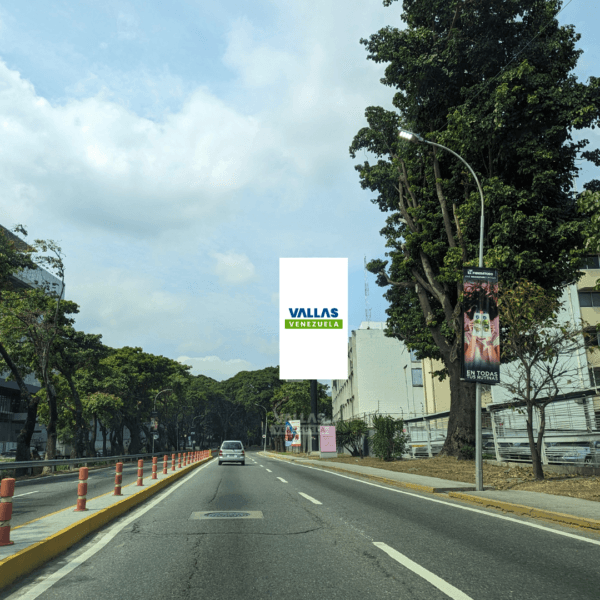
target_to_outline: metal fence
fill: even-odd
[[[545,417],[546,421],[541,450],[542,464],[583,465],[600,466],[600,398],[593,389],[558,397],[546,406]],[[531,452],[526,427],[526,406],[521,402],[500,404],[488,404],[482,411],[483,454],[502,462],[531,462]],[[439,453],[446,439],[449,411],[437,413],[408,416],[401,413],[388,413],[395,419],[404,418],[404,431],[409,437],[406,458],[433,457]],[[374,417],[382,413],[372,412],[355,415],[351,419],[361,418],[372,430]],[[533,434],[536,441],[540,425],[538,412],[534,410]]]

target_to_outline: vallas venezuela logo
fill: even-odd
[[[341,330],[343,327],[343,320],[338,318],[338,308],[333,308],[329,309],[325,308],[321,309],[289,308],[291,319],[285,319],[285,329],[336,329]]]

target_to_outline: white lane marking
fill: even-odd
[[[89,549],[79,556],[72,559],[63,567],[50,575],[42,582],[38,584],[19,597],[20,600],[34,600],[72,571],[103,548],[122,530],[162,501],[182,485],[202,470],[215,462],[213,460],[205,465],[196,469],[186,477],[179,483],[172,486],[161,496],[146,506],[138,510],[131,516],[122,522],[109,529],[104,536]]]
[[[286,480],[280,477],[277,477],[277,479],[278,479],[284,483],[289,483]]]
[[[266,471],[270,473],[272,473],[272,470],[271,470],[267,468]]]
[[[451,503],[451,502],[425,496],[365,481],[323,469],[306,465],[298,465],[304,468],[313,469],[325,473],[352,480],[353,481],[393,492],[411,496],[432,502],[446,505],[453,508],[464,510],[503,520],[512,522],[570,538],[600,546],[600,541],[587,538],[574,534],[553,529],[534,523],[519,520],[515,518],[496,514],[478,509]],[[273,459],[277,461],[282,459]]]
[[[299,494],[313,503],[318,505],[322,505],[322,502],[321,502],[306,494],[302,492],[299,492]]]
[[[259,466],[264,468],[264,467],[261,463]]]
[[[373,542],[375,546],[386,552],[389,556],[427,581],[454,600],[472,600],[472,598],[461,591],[444,580],[384,543],[380,542]]]
[[[32,491],[30,492],[24,493],[22,494],[14,495],[13,498],[19,497],[35,493],[39,493],[39,491]]]

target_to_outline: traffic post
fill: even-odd
[[[0,546],[6,546],[15,544],[10,539],[10,534],[12,511],[12,504],[16,480],[13,478],[6,478],[1,481],[0,488],[0,496],[1,500],[0,507]]]
[[[89,509],[86,508],[87,487],[88,473],[88,467],[81,467],[79,470],[79,479],[77,491],[78,497],[77,502],[77,506],[75,512],[85,511]]]
[[[115,482],[115,487],[113,495],[118,496],[122,495],[121,493],[122,477],[123,463],[121,462],[116,463]]]
[[[143,459],[139,459],[138,461],[137,482],[137,486],[143,486]]]

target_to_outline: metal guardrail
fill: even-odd
[[[24,468],[49,467],[53,467],[65,465],[83,465],[108,462],[119,462],[125,460],[133,461],[146,458],[159,457],[163,457],[166,453],[170,460],[172,454],[179,454],[171,451],[167,452],[158,452],[145,454],[109,456],[105,457],[83,457],[72,459],[37,460],[31,461],[0,461],[0,471],[5,470],[14,470]]]

